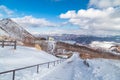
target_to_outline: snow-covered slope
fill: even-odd
[[[8,47],[2,48],[0,46],[0,72],[5,71],[12,69],[19,68],[23,67],[37,64],[56,60],[59,59],[43,51],[37,50],[34,48],[19,46],[18,45],[16,50],[15,51],[12,47]]]
[[[6,31],[9,35],[10,36],[16,39],[21,40],[23,41],[25,38],[26,37],[34,37],[22,27],[17,24],[17,23],[12,20],[7,18],[8,19],[4,19],[0,20],[0,28],[1,28]]]
[[[120,46],[120,43],[113,42],[109,42],[103,41],[104,42],[94,41],[90,44],[89,44],[92,48],[101,50],[106,51],[108,51],[114,54],[120,55],[120,52],[118,48],[117,50],[117,46]]]
[[[97,41],[93,41],[90,45],[92,47],[96,48],[100,48],[109,49],[110,47],[115,45],[115,43],[113,42],[105,42],[107,41],[101,42]]]
[[[0,36],[7,36],[9,34],[4,30],[2,28],[2,27],[0,27]]]

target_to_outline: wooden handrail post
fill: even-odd
[[[2,40],[2,48],[4,48],[4,40]]]
[[[13,70],[13,75],[12,80],[15,80],[15,70]]]

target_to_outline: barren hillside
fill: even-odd
[[[120,59],[120,55],[116,55],[109,52],[102,51],[93,49],[85,46],[74,45],[62,42],[57,42],[56,45],[56,52],[58,48],[59,49],[64,49],[70,51],[78,52],[82,55],[79,55],[83,58],[100,58],[113,59]]]

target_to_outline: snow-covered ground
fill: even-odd
[[[13,47],[9,47],[1,48],[0,46],[0,72],[12,69],[19,68],[23,67],[37,64],[56,60],[59,59],[43,51],[41,51],[31,47],[31,48],[29,47],[17,46],[17,49],[15,50],[14,51]]]
[[[89,64],[89,68],[88,65],[84,64],[84,60],[80,59],[77,54],[75,54],[72,56],[73,57],[69,59],[65,62],[59,66],[55,68],[46,74],[41,77],[40,76],[40,80],[119,80],[120,78],[120,62],[116,60],[109,60],[111,61],[104,59],[99,59],[87,60],[85,61]]]
[[[73,56],[61,64],[56,66],[57,67],[52,67],[48,69],[49,68],[45,67],[47,65],[44,65],[40,66],[39,73],[40,74],[36,74],[36,72],[32,70],[28,69],[27,70],[23,70],[16,72],[16,76],[15,80],[120,80],[120,60],[116,60],[100,59],[96,59],[86,60],[80,59],[78,54],[76,53],[74,53]],[[57,58],[42,51],[39,51],[33,48],[23,47],[19,46],[16,51],[10,48],[4,48],[6,49],[0,48],[0,69],[1,71],[9,69],[14,68],[31,65],[42,62],[42,63],[45,62],[56,60],[57,60]],[[12,80],[12,77],[11,79],[9,74],[6,78],[4,74],[4,78],[0,78],[0,80]]]
[[[120,64],[119,60],[114,60],[100,59],[86,60],[86,62],[87,64],[85,64],[84,60],[80,59],[78,56],[78,54],[74,54],[72,57],[58,66],[57,66],[52,69],[44,69],[44,68],[40,71],[42,72],[38,74],[34,74],[31,76],[26,74],[23,78],[19,79],[22,80],[120,80]],[[90,65],[88,67],[87,63],[88,64]]]
[[[100,48],[109,49],[110,47],[115,45],[115,42],[107,42],[105,41],[101,42],[97,41],[93,41],[90,45],[92,47],[96,48]]]

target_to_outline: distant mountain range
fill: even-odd
[[[120,36],[115,36],[103,37],[89,36],[80,36],[82,37],[78,37],[71,40],[73,40],[80,43],[87,44],[91,43],[93,41],[106,41],[111,42],[111,41],[120,43]]]
[[[110,36],[102,37],[98,36],[100,37],[96,36],[82,35],[66,34],[64,34],[60,35],[56,36],[58,35],[38,35],[46,38],[49,37],[53,37],[54,39],[60,41],[58,40],[69,41],[76,41],[77,43],[88,44],[92,42],[93,41],[111,41],[120,43],[120,36]]]
[[[12,20],[8,18],[6,19],[4,19],[0,20],[0,35],[6,35],[13,38],[14,39],[22,41],[24,41],[28,38],[34,38],[34,36],[27,31],[22,27]]]
[[[48,37],[53,37],[55,40],[60,41],[58,40],[69,41],[76,41],[77,43],[88,44],[92,42],[93,41],[111,41],[120,43],[120,36],[112,36],[100,37],[96,36],[82,35],[69,34],[65,34],[57,35],[58,34],[54,35],[43,35],[39,34],[41,35],[36,35],[35,37],[27,31],[22,27],[18,24],[12,20],[8,18],[6,19],[4,19],[0,20],[0,35],[6,35],[15,39],[22,41],[28,41],[28,43],[31,39],[31,41],[36,37],[39,38],[43,37],[44,38],[48,39]]]

